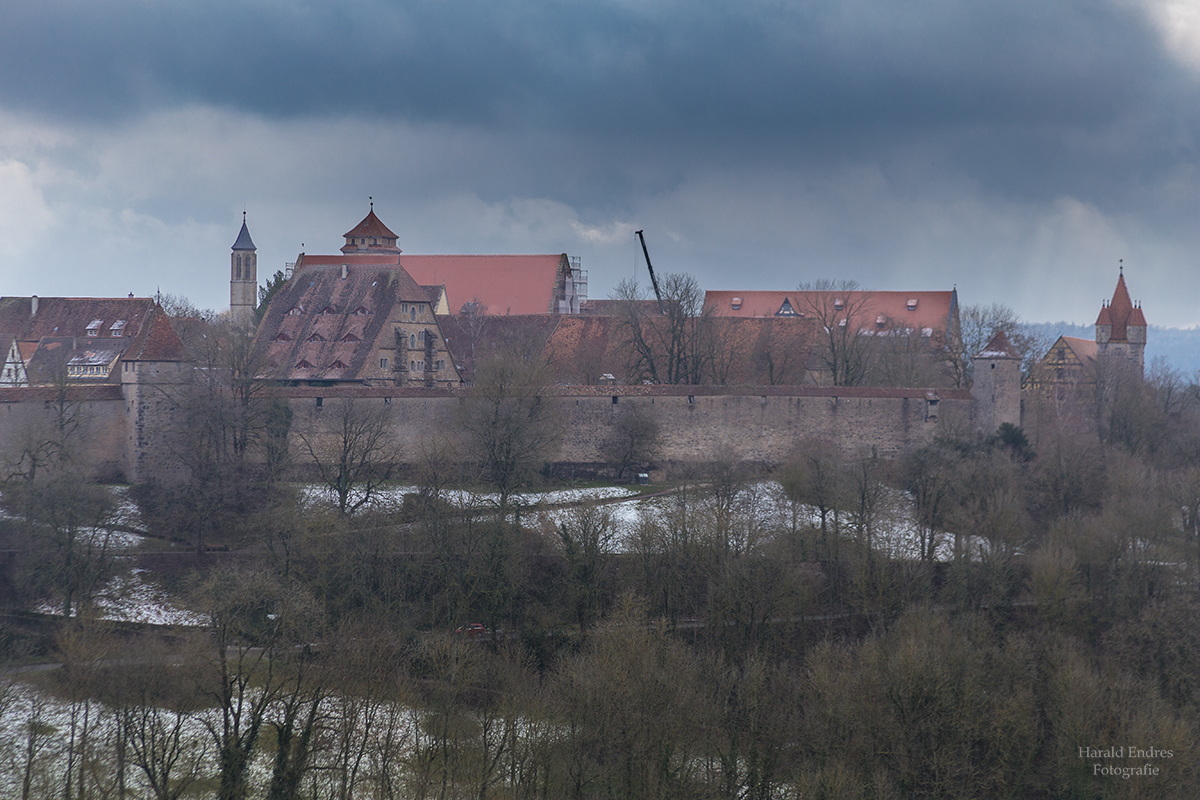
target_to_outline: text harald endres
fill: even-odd
[[[1079,759],[1173,759],[1174,751],[1155,748],[1140,748],[1132,746],[1122,746],[1102,748],[1079,746]],[[1093,763],[1093,776],[1114,776],[1127,779],[1133,776],[1153,776],[1159,774],[1160,768],[1150,763],[1134,767],[1116,766],[1098,763]]]

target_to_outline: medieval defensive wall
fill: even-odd
[[[684,463],[707,460],[721,447],[729,446],[740,458],[769,466],[787,459],[803,440],[829,440],[849,454],[867,452],[890,459],[923,445],[940,433],[960,434],[991,426],[991,411],[967,390],[903,388],[831,387],[718,387],[653,385],[649,386],[556,386],[543,393],[548,402],[559,403],[564,433],[554,463],[592,465],[603,462],[602,446],[620,415],[635,406],[657,422],[660,430],[659,463]],[[82,421],[80,454],[105,478],[138,482],[169,479],[180,474],[175,442],[171,441],[175,408],[169,385],[148,386],[130,380],[121,386],[64,387],[62,398],[77,406]],[[395,457],[401,465],[418,459],[425,446],[439,439],[454,441],[459,436],[457,416],[470,390],[355,386],[277,388],[268,391],[288,403],[293,413],[288,446],[296,461],[304,460],[301,434],[318,432],[345,397],[390,408]],[[7,451],[43,428],[59,395],[51,388],[0,389],[0,438]]]

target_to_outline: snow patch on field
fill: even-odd
[[[204,617],[191,611],[179,608],[165,591],[146,579],[149,573],[145,570],[136,568],[124,575],[117,576],[107,583],[96,600],[96,605],[100,610],[100,619],[112,621],[162,625],[199,626],[206,624]],[[39,613],[56,615],[61,613],[62,603],[46,602],[34,609]]]
[[[637,491],[627,487],[611,486],[604,487],[565,489],[515,494],[508,499],[511,505],[531,506],[544,505],[558,505],[589,501],[613,499],[639,495]],[[499,493],[455,489],[442,492],[442,499],[460,508],[480,508],[493,507],[499,503]],[[411,485],[391,486],[379,492],[368,505],[377,508],[401,505],[405,495],[418,493],[418,487]],[[336,497],[331,490],[322,485],[307,484],[299,488],[302,502],[324,505],[336,502]]]

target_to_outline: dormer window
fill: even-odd
[[[738,297],[734,297],[731,302],[732,310],[740,310],[742,302],[742,298]]]
[[[304,310],[302,306],[298,305],[291,308],[287,313],[287,315],[292,316],[298,316],[303,314]]]
[[[293,337],[291,337],[287,332],[281,332],[275,336],[273,340],[275,342],[289,342],[293,341]]]
[[[98,337],[101,328],[103,324],[103,320],[99,319],[95,319],[86,327],[86,335],[89,337]]]
[[[312,364],[305,359],[303,359],[295,365],[295,369],[302,370],[310,370],[314,368]]]
[[[327,306],[319,313],[322,315],[332,315],[336,314],[335,309],[331,306]]]
[[[356,343],[361,341],[361,338],[352,332],[347,332],[341,339],[342,342],[351,343]]]
[[[116,320],[110,328],[110,335],[113,337],[118,338],[123,336],[123,332],[126,326],[127,322],[126,320]]]
[[[362,316],[367,315],[371,312],[364,306],[360,306],[353,311],[353,315],[358,316]]]
[[[881,314],[877,316],[876,321],[877,326],[884,327],[886,323],[886,319],[884,315]]]
[[[313,333],[305,342],[311,343],[322,342],[326,341],[325,337],[324,337],[319,333]]]
[[[786,297],[780,308],[776,313],[777,316],[796,316],[796,312]]]
[[[839,311],[843,309],[845,304],[843,299],[839,298],[834,298],[834,308]]]
[[[916,311],[918,304],[918,298],[909,298],[906,303],[906,307],[908,311]]]
[[[329,365],[329,369],[334,370],[345,370],[347,367],[340,359],[335,361]]]

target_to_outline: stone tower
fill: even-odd
[[[1147,324],[1140,305],[1135,305],[1131,300],[1124,279],[1122,266],[1112,300],[1102,306],[1095,324],[1098,355],[1105,355],[1127,361],[1133,365],[1139,375],[1144,374],[1144,351],[1147,339]]]
[[[973,383],[970,391],[975,402],[978,428],[985,433],[991,434],[1003,423],[1021,426],[1021,357],[1018,351],[1012,346],[1004,331],[996,333],[983,350],[974,356]]]
[[[250,236],[243,211],[243,224],[231,251],[230,306],[230,316],[235,323],[245,325],[253,325],[255,320],[255,311],[257,304],[257,263],[256,248]]]

